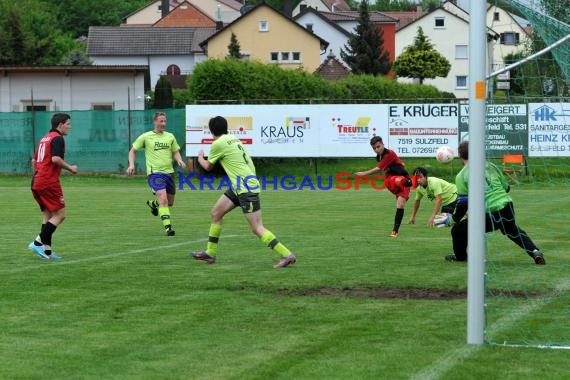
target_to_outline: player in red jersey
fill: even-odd
[[[386,187],[396,196],[396,210],[394,224],[390,237],[398,237],[399,233],[399,229],[403,218],[405,204],[410,195],[410,188],[412,185],[412,181],[409,177],[404,164],[394,151],[385,148],[381,136],[375,136],[370,140],[370,144],[377,156],[376,158],[378,162],[377,166],[369,170],[355,173],[356,176],[366,176],[381,172],[383,172],[385,176]]]
[[[52,116],[51,123],[51,129],[40,141],[32,159],[32,168],[34,172],[31,188],[33,196],[40,207],[43,219],[41,230],[35,240],[29,244],[28,248],[35,252],[41,259],[59,259],[60,257],[54,254],[51,248],[52,236],[56,229],[65,219],[65,204],[59,179],[62,167],[73,174],[77,174],[77,166],[68,164],[64,159],[65,149],[65,142],[63,136],[67,135],[71,127],[71,122],[69,114],[57,113]]]

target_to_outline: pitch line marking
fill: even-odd
[[[67,260],[63,259],[49,263],[49,264],[58,266],[76,264],[86,262],[118,257],[119,256],[123,256],[168,248],[173,248],[195,243],[206,242],[208,238],[201,238],[203,239],[192,240],[165,245],[135,249],[111,254],[96,256],[91,256],[74,260]],[[0,273],[4,273],[7,274],[23,272],[40,268],[44,268],[46,264],[46,260],[42,260],[39,264],[31,265],[5,270],[0,270]],[[225,235],[224,239],[237,237],[241,235]],[[34,254],[31,251],[30,254]]]
[[[475,352],[483,347],[483,345],[467,345],[448,352],[442,355],[440,359],[431,365],[412,375],[409,379],[418,380],[432,380],[440,378],[445,373],[452,369],[456,364],[461,362]],[[548,304],[553,297],[543,299],[534,299],[529,303],[519,308],[498,320],[487,329],[487,334],[500,332],[500,331],[513,325],[519,320],[533,312],[535,310]],[[557,293],[566,292],[570,290],[570,280],[559,282],[555,288]],[[540,346],[526,346],[526,348],[536,348]]]

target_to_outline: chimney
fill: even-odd
[[[169,12],[169,0],[161,0],[161,4],[160,8],[161,12],[161,18],[164,18]]]
[[[219,30],[223,29],[223,23],[221,15],[221,6],[218,2],[217,7],[217,14],[216,27],[216,31],[221,31]]]
[[[299,5],[299,9],[301,13],[302,12],[306,9],[307,9],[307,5],[302,3],[302,4]]]
[[[312,33],[313,31],[313,25],[312,23],[308,23],[307,25],[306,23],[306,29],[310,32]]]

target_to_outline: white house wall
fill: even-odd
[[[451,65],[450,72],[446,78],[425,79],[423,84],[428,84],[436,86],[439,90],[454,93],[457,98],[466,98],[468,94],[467,88],[456,88],[456,76],[468,76],[469,68],[469,63],[468,59],[456,59],[455,56],[456,45],[469,45],[469,25],[465,22],[454,16],[442,10],[436,10],[406,27],[399,30],[396,34],[396,58],[402,53],[406,46],[412,45],[417,32],[418,27],[422,27],[424,33],[433,45],[435,50],[448,59]],[[435,17],[444,17],[446,25],[442,28],[435,28]],[[418,82],[407,78],[397,78],[401,82]]]
[[[300,13],[300,9],[301,5],[305,5],[314,9],[318,11],[330,11],[322,1],[318,0],[303,0],[292,10],[292,15],[295,16]]]
[[[153,90],[160,76],[165,74],[168,66],[175,63],[180,69],[182,74],[188,74],[192,72],[196,64],[207,59],[206,54],[196,54],[194,55],[156,56],[130,56],[126,57],[114,56],[110,56],[106,57],[100,56],[91,57],[94,65],[148,65],[149,67],[151,89]]]
[[[91,110],[94,104],[112,104],[115,110],[124,110],[129,109],[128,99],[130,95],[130,109],[135,110],[144,110],[144,75],[140,72],[135,74],[127,73],[79,73],[73,72],[66,76],[62,72],[44,73],[16,73],[12,72],[0,77],[0,112],[24,111],[24,107],[31,101],[33,88],[33,96],[35,104],[45,104],[50,111]]]
[[[509,45],[501,44],[500,39],[494,41],[493,52],[493,69],[497,70],[505,66],[504,61],[504,57],[510,54],[520,52],[524,47],[529,38],[524,30],[510,15],[510,14],[502,9],[492,5],[487,12],[486,18],[487,26],[491,28],[499,34],[511,32],[519,34],[519,44],[515,45]],[[494,22],[494,13],[499,12],[499,20]]]
[[[308,23],[313,25],[313,33],[318,36],[328,41],[329,45],[325,53],[321,54],[320,59],[321,63],[325,61],[328,55],[331,50],[338,59],[342,61],[340,54],[340,50],[343,49],[347,41],[348,37],[340,31],[332,26],[321,18],[312,13],[307,13],[294,21],[305,28],[306,28]]]

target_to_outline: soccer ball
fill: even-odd
[[[448,146],[442,146],[437,150],[436,157],[437,160],[442,163],[448,163],[452,161],[454,157],[454,154],[453,149]]]

